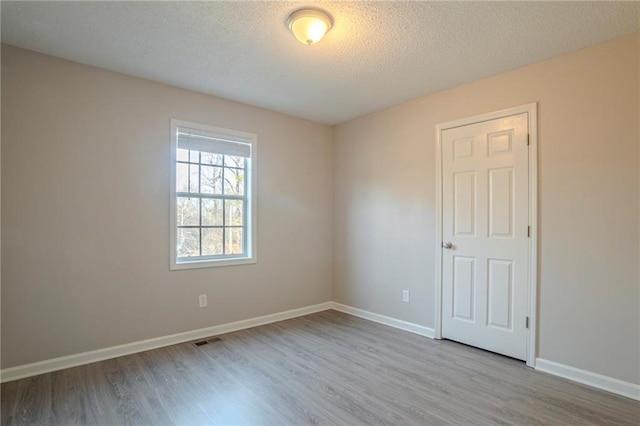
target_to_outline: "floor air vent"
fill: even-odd
[[[213,337],[211,338],[195,342],[194,343],[195,346],[202,346],[211,343],[213,343],[221,341],[221,338],[217,337]]]

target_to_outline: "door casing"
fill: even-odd
[[[529,199],[529,224],[531,231],[529,241],[529,265],[527,285],[529,326],[527,341],[527,354],[526,365],[534,368],[537,351],[537,295],[538,291],[537,278],[537,261],[538,257],[537,228],[538,199],[537,194],[537,148],[538,144],[537,123],[537,102],[527,104],[447,122],[436,125],[436,194],[435,285],[435,339],[442,339],[442,229],[443,225],[442,180],[442,132],[449,129],[492,120],[523,113],[527,113],[528,121],[529,145],[528,179]]]

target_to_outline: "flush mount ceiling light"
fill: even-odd
[[[320,41],[324,36],[332,27],[333,23],[331,17],[326,13],[317,9],[301,9],[292,13],[289,17],[287,23],[290,30],[297,40],[305,44],[310,45]]]

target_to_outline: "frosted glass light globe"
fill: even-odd
[[[288,27],[297,40],[305,44],[310,45],[320,41],[324,36],[332,27],[332,21],[330,17],[322,11],[314,9],[301,9],[291,14],[288,19]]]

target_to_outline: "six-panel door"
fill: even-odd
[[[451,243],[451,249],[443,248],[442,282],[442,329],[443,337],[520,359],[526,360],[527,336],[526,328],[528,259],[528,176],[527,113],[445,130],[442,134],[443,208],[443,243]]]

